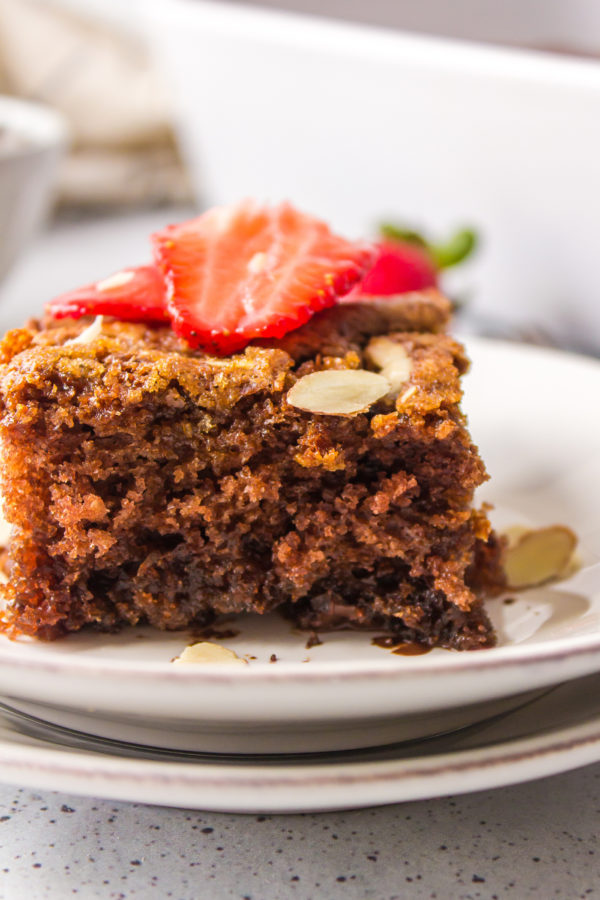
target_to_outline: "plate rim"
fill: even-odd
[[[599,653],[598,667],[600,671],[600,632],[597,634],[551,640],[538,644],[523,644],[469,651],[448,651],[449,659],[436,658],[419,661],[418,666],[403,666],[401,659],[396,666],[386,658],[379,661],[354,661],[350,670],[346,660],[311,661],[310,666],[300,662],[283,662],[277,667],[261,662],[245,667],[237,666],[229,668],[223,665],[206,663],[201,666],[174,667],[171,662],[128,661],[100,662],[94,659],[67,656],[56,660],[49,659],[21,658],[12,655],[0,646],[0,672],[3,666],[25,669],[30,673],[37,672],[73,674],[80,672],[86,676],[113,677],[126,676],[142,679],[156,677],[185,682],[199,680],[217,684],[233,684],[250,681],[284,682],[299,679],[311,682],[334,678],[339,681],[394,678],[401,675],[403,679],[421,678],[459,672],[484,671],[513,666],[532,665]]]

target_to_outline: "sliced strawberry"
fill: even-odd
[[[327,225],[284,204],[274,207],[262,207],[249,200],[234,206],[212,209],[196,219],[166,228],[152,237],[155,257],[168,285],[168,306],[175,331],[194,347],[200,346],[211,352],[226,354],[239,350],[256,338],[279,337],[307,321],[315,312],[333,304],[355,284],[373,262],[375,251],[371,245],[352,242],[332,234]]]
[[[159,322],[169,322],[165,299],[165,285],[162,275],[155,266],[147,265],[124,269],[105,279],[59,296],[50,301],[46,307],[47,312],[55,318],[71,317],[76,318],[86,315],[97,315],[102,314],[128,321]]]
[[[476,232],[470,228],[462,228],[451,235],[444,244],[433,244],[418,232],[388,222],[379,228],[383,240],[378,246],[378,256],[372,268],[359,286],[343,300],[354,302],[360,297],[395,295],[437,286],[440,271],[463,262],[472,254],[477,244]]]
[[[429,255],[424,249],[408,243],[385,243],[379,245],[377,259],[359,286],[343,299],[349,302],[358,300],[360,296],[386,296],[419,290],[437,285],[437,271]]]

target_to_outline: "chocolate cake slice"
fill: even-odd
[[[12,526],[4,627],[11,633],[51,639],[88,626],[107,631],[144,621],[164,630],[206,623],[218,613],[281,611],[301,627],[320,630],[353,627],[389,632],[402,641],[462,649],[485,647],[495,640],[481,600],[501,585],[500,550],[484,511],[472,508],[474,490],[487,476],[460,409],[460,376],[468,367],[462,346],[444,333],[449,305],[435,290],[377,302],[339,304],[314,316],[309,322],[280,339],[257,342],[223,359],[192,349],[168,327],[126,323],[112,319],[47,320],[9,333],[0,346],[0,430],[4,510]]]

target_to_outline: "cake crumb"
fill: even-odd
[[[304,649],[311,649],[312,647],[322,645],[323,643],[318,634],[314,631],[312,631],[309,636]]]

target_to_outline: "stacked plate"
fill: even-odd
[[[473,339],[467,341],[475,375],[466,378],[465,404],[472,432],[490,469],[491,481],[482,498],[494,502],[496,526],[566,524],[579,535],[579,568],[567,580],[489,603],[500,641],[495,649],[462,654],[439,650],[418,656],[399,656],[371,643],[370,636],[354,633],[324,634],[316,646],[278,617],[240,619],[212,637],[248,661],[248,666],[173,665],[171,661],[194,636],[137,629],[114,635],[77,635],[53,644],[3,640],[0,644],[0,769],[4,781],[129,800],[228,811],[300,811],[354,807],[478,789],[539,777],[600,759],[600,667],[600,423],[593,413],[600,393],[600,363],[550,351]]]

